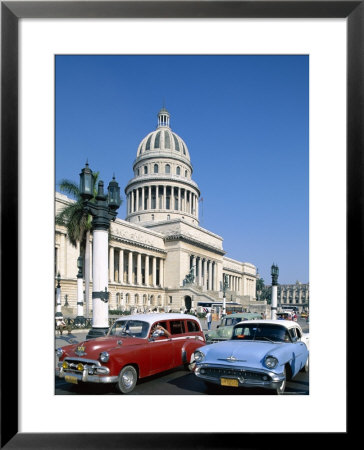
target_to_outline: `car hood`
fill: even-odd
[[[65,357],[81,357],[89,359],[98,359],[101,352],[107,351],[109,352],[115,349],[122,348],[127,348],[131,346],[142,345],[145,341],[145,339],[136,338],[128,337],[101,337],[96,339],[86,340],[81,342],[74,345],[67,346],[62,348],[65,353]]]
[[[283,344],[279,343],[274,343],[262,341],[244,341],[246,342],[228,340],[224,342],[208,345],[200,349],[205,355],[204,363],[227,364],[225,363],[240,365],[261,365],[266,355],[276,355]],[[227,359],[231,357],[235,358],[235,360]]]

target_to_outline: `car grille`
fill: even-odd
[[[214,378],[218,378],[226,376],[240,378],[238,377],[242,377],[247,380],[258,381],[267,381],[267,374],[238,369],[224,368],[220,368],[204,367],[204,375],[210,377]]]
[[[66,358],[65,360],[68,364],[68,366],[66,370],[65,368],[65,372],[71,372],[80,373],[80,372],[77,368],[78,364],[83,364],[84,368],[85,369],[89,370],[93,370],[100,366],[100,363],[97,361],[81,359],[82,358]]]

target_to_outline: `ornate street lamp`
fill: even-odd
[[[92,327],[85,339],[90,339],[105,335],[109,329],[108,320],[108,303],[109,299],[108,284],[108,231],[110,226],[110,222],[115,220],[117,214],[117,210],[121,203],[120,192],[120,188],[114,177],[109,184],[107,196],[104,193],[104,185],[103,181],[99,181],[97,194],[95,200],[92,200],[94,187],[92,171],[87,164],[80,174],[80,194],[83,201],[83,206],[85,211],[92,215],[93,237],[93,256],[92,260],[93,286],[92,298],[93,304],[93,310]]]
[[[277,317],[277,290],[278,280],[279,270],[278,265],[274,264],[271,267],[272,285],[272,289],[271,310],[271,318],[275,320]]]
[[[56,291],[56,311],[55,315],[57,319],[57,317],[62,317],[61,306],[61,287],[60,283],[61,277],[59,271],[56,278],[57,282]]]

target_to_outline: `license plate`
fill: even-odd
[[[78,380],[77,377],[73,376],[66,375],[65,377],[65,381],[70,383],[77,384],[78,384]]]
[[[233,379],[221,378],[220,381],[221,381],[221,385],[225,386],[229,386],[238,387],[239,385],[239,383],[237,379]]]

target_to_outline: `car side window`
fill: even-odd
[[[170,321],[171,333],[172,335],[179,334],[181,334],[185,332],[184,322],[181,320]]]
[[[198,324],[194,321],[188,320],[187,323],[187,327],[189,332],[196,332],[200,331],[199,328]]]
[[[296,329],[295,328],[291,328],[289,331],[292,341],[295,342],[297,341]]]
[[[296,330],[298,340],[301,340],[302,336],[301,332],[297,327]]]

